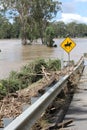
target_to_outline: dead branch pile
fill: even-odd
[[[35,83],[34,83],[31,85],[30,85],[26,88],[22,90],[20,90],[15,93],[10,93],[8,96],[4,97],[4,99],[0,101],[0,127],[3,127],[2,118],[5,118],[14,117],[14,118],[21,114],[23,110],[22,111],[23,105],[28,104],[30,104],[30,100],[32,96],[37,96],[37,94],[39,90],[44,88],[48,86],[54,82],[54,81],[59,80],[59,76],[64,75],[68,72],[66,70],[61,72],[62,71],[56,72],[50,72],[50,73],[46,71],[44,67],[42,67],[42,72],[44,76],[43,78]]]

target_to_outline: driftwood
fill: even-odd
[[[66,127],[73,122],[73,119],[69,119],[71,120],[62,121],[64,122],[58,124],[57,126],[58,128],[62,128]]]
[[[73,119],[69,119],[71,120],[64,121],[55,125],[52,126],[46,129],[47,130],[61,130],[61,129],[66,127],[73,122]]]
[[[0,110],[0,128],[4,128],[3,119],[2,121],[3,116],[3,112],[4,102],[2,102]]]
[[[49,75],[51,74],[47,72],[45,67],[43,65],[42,68],[42,75],[43,73],[45,77],[48,81],[49,79],[48,75]]]
[[[87,80],[80,80],[79,83],[87,82]]]
[[[35,95],[37,95],[38,91],[41,92],[43,92],[39,89],[44,89],[45,87],[50,86],[50,84],[54,82],[56,80],[55,75],[51,75],[50,77],[49,75],[49,80],[46,80],[48,79],[44,76],[43,80],[42,80],[35,85],[35,87],[30,87],[30,86],[27,88],[23,90],[20,91],[22,92],[19,91],[15,93],[10,93],[9,96],[5,97],[4,98],[1,102],[0,109],[0,127],[3,127],[2,118],[4,117],[8,117],[6,118],[12,117],[10,116],[17,117],[22,111],[21,105],[22,107],[22,105],[30,102],[29,100],[30,98],[31,97]],[[20,99],[19,97],[20,94]]]
[[[50,87],[51,84],[56,81],[56,79],[54,75],[50,77],[49,80],[46,81],[48,82],[43,84],[41,89],[38,90],[38,93],[43,94],[45,93],[45,89],[46,87]]]

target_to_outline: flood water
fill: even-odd
[[[53,58],[58,58],[62,60],[68,60],[68,55],[60,46],[60,44],[65,40],[63,39],[55,39],[55,43],[57,44],[57,48],[48,48],[47,46],[41,45],[39,41],[37,42],[40,44],[36,44],[36,43],[32,45],[22,46],[21,44],[21,40],[13,39],[15,40],[10,39],[12,40],[0,40],[0,50],[1,48],[0,57],[0,79],[2,79],[8,77],[9,73],[13,70],[20,70],[21,67],[26,64],[38,58],[43,58],[47,59],[51,58],[55,59]],[[71,51],[70,55],[70,59],[75,61],[76,63],[82,55],[87,52],[87,40],[86,38],[80,39],[82,38],[77,38],[75,39],[71,39],[76,43],[76,47]]]

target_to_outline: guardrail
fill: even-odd
[[[36,121],[39,117],[40,118],[41,115],[50,104],[56,97],[64,87],[64,85],[67,81],[68,78],[73,74],[78,72],[79,71],[81,73],[83,69],[84,65],[84,61],[82,57],[79,62],[75,68],[74,67],[73,71],[66,75],[61,79],[51,88],[42,96],[33,104],[26,110],[13,121],[5,128],[3,129],[6,130],[29,130]]]

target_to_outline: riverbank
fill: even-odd
[[[71,68],[67,68],[61,71],[55,71],[55,72],[53,71],[44,73],[45,75],[44,74],[43,78],[36,82],[30,85],[28,85],[28,87],[22,90],[16,91],[16,93],[10,93],[0,101],[0,108],[1,106],[0,113],[0,126],[3,127],[4,127],[3,124],[3,119],[5,118],[9,120],[9,118],[13,120],[15,118],[22,113],[25,109],[31,105],[32,101],[31,99],[34,97],[37,97],[45,93],[45,91],[47,88],[48,86],[48,89],[52,86],[50,85],[56,82],[63,76],[73,70],[73,65]]]
[[[57,48],[50,48],[46,46],[42,45],[39,42],[38,46],[37,44],[35,44],[28,46],[22,46],[21,44],[21,40],[19,39],[6,39],[0,40],[0,48],[2,51],[0,53],[0,79],[2,79],[7,78],[9,74],[12,70],[16,70],[19,71],[22,66],[34,60],[39,58],[50,59],[61,59],[61,61],[62,61],[68,60],[68,56],[66,52],[60,47],[61,42],[63,42],[64,38],[62,40],[62,38],[60,39],[55,39],[55,43],[57,44]],[[70,56],[71,60],[75,60],[73,61],[77,62],[83,54],[87,52],[87,38],[73,38],[72,40],[76,43],[76,47],[71,51]]]

